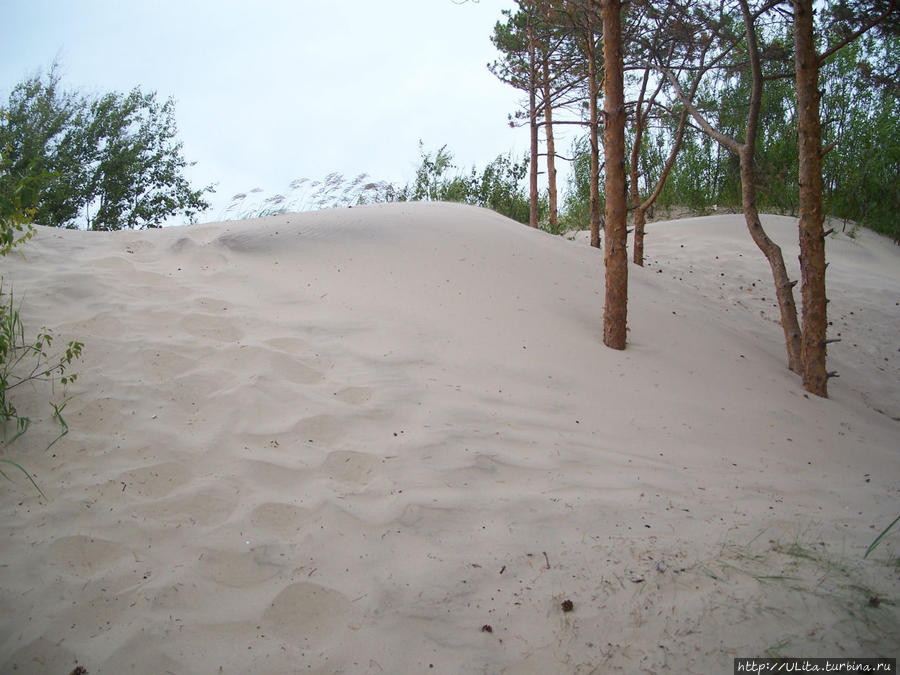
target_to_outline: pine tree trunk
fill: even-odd
[[[543,83],[545,131],[547,154],[548,202],[549,211],[548,216],[549,231],[555,234],[558,233],[558,202],[555,161],[555,143],[552,119],[553,111],[551,97],[549,62],[545,59],[543,63]]]
[[[821,130],[819,117],[818,58],[814,40],[813,0],[793,0],[796,85],[798,108],[799,160],[799,235],[801,272],[802,328],[801,358],[803,387],[817,396],[827,397],[826,345],[827,319],[825,273],[825,248],[823,227]]]
[[[530,152],[530,210],[529,225],[534,228],[538,228],[538,136],[536,90],[537,86],[536,61],[536,55],[534,33],[529,14],[527,30],[529,53],[529,117],[531,137]]]
[[[641,205],[639,187],[639,162],[645,119],[643,111],[644,97],[648,83],[650,70],[645,71],[635,111],[634,138],[631,155],[630,168],[630,192],[631,206],[635,209],[633,227],[634,227],[633,262],[639,266],[643,266],[643,247],[645,216],[645,212]]]
[[[590,134],[591,156],[590,155],[590,246],[600,248],[600,239],[599,152],[599,141],[598,128],[599,124],[597,75],[594,38],[593,31],[589,29],[586,36],[588,57]]]
[[[633,229],[634,227],[633,254],[633,261],[636,265],[643,266],[644,250],[644,238],[646,217],[645,214],[645,209],[641,203],[634,209]]]
[[[626,345],[627,294],[628,259],[626,241],[627,193],[625,163],[625,125],[626,117],[624,101],[623,65],[621,33],[621,0],[605,0],[601,7],[604,40],[603,51],[605,68],[604,141],[606,184],[606,233],[605,240],[606,300],[604,316],[604,343],[612,349],[624,349]]]

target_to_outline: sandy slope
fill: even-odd
[[[85,359],[66,412],[72,432],[49,451],[50,429],[42,425],[5,452],[34,471],[49,504],[20,479],[0,484],[0,672],[67,673],[78,662],[92,673],[729,672],[734,655],[895,656],[900,639],[895,535],[868,561],[861,556],[878,531],[897,515],[900,471],[900,249],[869,233],[828,239],[832,330],[844,340],[831,348],[832,400],[809,398],[787,370],[768,269],[736,215],[651,224],[646,269],[631,267],[630,346],[624,353],[602,347],[603,269],[600,251],[525,228],[488,211],[447,204],[402,204],[151,231],[102,234],[42,229],[21,257],[3,262],[32,324],[85,342]],[[796,227],[791,218],[766,218],[766,225],[796,263]],[[19,396],[20,407],[45,412],[43,390]]]

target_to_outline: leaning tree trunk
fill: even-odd
[[[676,89],[682,102],[703,131],[725,148],[738,155],[740,164],[742,206],[750,235],[769,263],[772,272],[788,357],[788,368],[795,373],[801,373],[801,332],[793,295],[793,286],[797,283],[789,280],[781,249],[768,236],[761,225],[756,203],[756,182],[754,156],[761,103],[763,80],[753,16],[747,0],[738,0],[744,19],[751,76],[751,91],[745,133],[745,141],[741,143],[713,128],[692,102],[691,97],[685,96],[672,72],[665,69],[666,76]],[[708,68],[704,68],[697,76],[698,80]]]
[[[635,209],[633,217],[634,239],[633,250],[633,260],[636,265],[643,266],[643,249],[645,218],[645,210],[642,206],[640,199],[639,182],[639,168],[640,150],[642,143],[645,119],[643,111],[644,97],[649,79],[650,70],[648,67],[644,73],[640,91],[635,109],[635,117],[634,138],[632,147],[630,169],[630,191],[631,205]]]
[[[546,58],[543,62],[543,87],[545,131],[547,154],[548,206],[548,223],[550,231],[554,234],[558,233],[558,202],[555,161],[555,143],[552,118],[553,108],[551,100],[550,73]]]
[[[744,143],[738,151],[740,161],[742,200],[746,223],[751,236],[768,261],[772,272],[788,357],[788,368],[795,373],[801,373],[800,345],[801,335],[793,293],[793,287],[796,283],[789,280],[781,248],[765,234],[760,222],[756,202],[755,151],[763,86],[763,79],[754,21],[747,0],[739,0],[744,20],[751,74],[751,91]]]
[[[793,294],[793,286],[797,283],[790,281],[780,247],[768,237],[760,222],[756,203],[755,172],[752,145],[746,145],[741,148],[740,157],[742,204],[746,224],[752,239],[765,256],[772,271],[788,357],[788,368],[795,373],[800,373],[801,361],[800,352],[801,336]]]
[[[634,263],[643,267],[645,223],[646,212],[655,202],[662,190],[674,164],[682,143],[686,126],[688,112],[686,108],[682,112],[674,141],[668,157],[654,189],[650,196],[642,202],[639,202],[635,208],[633,225],[634,229],[633,257]],[[637,174],[633,166],[633,179],[636,185]],[[633,197],[637,196],[637,190],[633,187]]]
[[[603,51],[605,68],[604,135],[604,144],[606,175],[606,211],[605,261],[606,299],[604,317],[604,345],[614,349],[624,349],[626,345],[627,293],[628,261],[626,237],[627,193],[625,163],[625,115],[621,29],[621,0],[606,0],[601,7],[604,42]]]
[[[598,97],[598,89],[594,39],[593,30],[589,28],[586,35],[588,64],[589,88],[590,140],[591,151],[590,162],[590,246],[600,248],[600,238],[599,153],[599,136],[598,132],[599,120],[599,115],[597,103]]]
[[[821,130],[819,117],[818,58],[814,40],[813,11],[813,0],[793,0],[796,85],[798,107],[799,163],[799,231],[802,309],[802,339],[800,355],[803,385],[806,390],[819,396],[827,397],[826,343],[827,319],[825,273],[825,248],[823,227]]]

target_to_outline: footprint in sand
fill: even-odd
[[[242,375],[264,373],[271,378],[303,385],[318,383],[323,379],[322,373],[294,354],[286,353],[278,349],[242,344],[238,346],[229,346],[224,348],[217,353],[217,361],[224,364],[237,375]]]
[[[304,483],[308,478],[306,464],[299,459],[292,450],[288,449],[283,462],[271,462],[256,460],[242,460],[240,470],[240,475],[259,486],[267,495],[280,494],[294,494],[298,486]],[[289,463],[293,465],[299,464],[299,469],[288,465]],[[306,449],[301,446],[302,451]]]
[[[266,630],[292,641],[296,644],[313,644],[320,648],[323,640],[329,637],[336,642],[342,639],[340,631],[355,619],[355,609],[347,597],[340,592],[307,582],[293,583],[286,587],[276,596],[263,616],[263,623]]]
[[[294,427],[294,431],[303,439],[316,444],[326,446],[333,444],[344,435],[345,421],[337,417],[327,414],[320,414],[301,419]]]
[[[204,549],[200,564],[200,573],[218,584],[232,588],[243,588],[256,585],[266,581],[277,575],[283,567],[269,558],[275,554],[269,548],[264,546],[253,550],[239,553],[228,551]]]
[[[108,270],[118,272],[128,272],[134,270],[134,265],[124,257],[116,256],[105,256],[107,257],[98,258],[90,262],[92,269],[97,269]]]
[[[89,577],[112,566],[116,561],[129,553],[129,548],[111,541],[89,537],[84,535],[73,535],[56,539],[48,547],[45,559],[49,564],[64,568],[67,572],[84,577]]]
[[[191,239],[187,237],[181,237],[169,246],[169,250],[174,253],[179,253],[193,251],[199,248],[199,245]]]
[[[340,401],[352,405],[362,405],[368,402],[374,393],[372,389],[368,387],[352,386],[338,391],[333,395]]]
[[[144,506],[136,511],[140,515],[161,522],[180,525],[212,526],[224,522],[238,506],[238,499],[233,490],[214,487],[200,490],[187,495],[160,500]]]
[[[371,473],[376,461],[373,456],[353,451],[334,451],[329,453],[322,464],[322,468],[330,478],[348,483],[364,485],[369,482]]]
[[[279,537],[287,537],[299,531],[305,522],[309,520],[311,512],[307,509],[284,503],[271,502],[258,505],[250,514],[249,519],[253,526]]]
[[[244,332],[236,323],[236,319],[202,314],[190,314],[180,321],[182,328],[190,335],[222,343],[236,342],[244,337]]]

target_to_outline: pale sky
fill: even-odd
[[[515,7],[513,0],[485,0],[457,4],[452,0],[175,0],[0,0],[0,96],[5,103],[14,84],[59,60],[64,86],[92,93],[126,92],[136,86],[176,100],[176,118],[186,160],[198,163],[187,173],[194,187],[217,182],[211,208],[200,220],[216,220],[235,193],[263,187],[266,195],[285,192],[291,179],[320,179],[333,170],[350,177],[365,171],[373,179],[404,183],[412,179],[418,162],[418,139],[430,150],[447,144],[462,169],[483,165],[498,155],[513,151],[518,157],[528,150],[528,129],[509,129],[507,115],[519,108],[520,93],[498,81],[485,67],[498,56],[489,39],[495,22],[501,19],[501,10]]]

